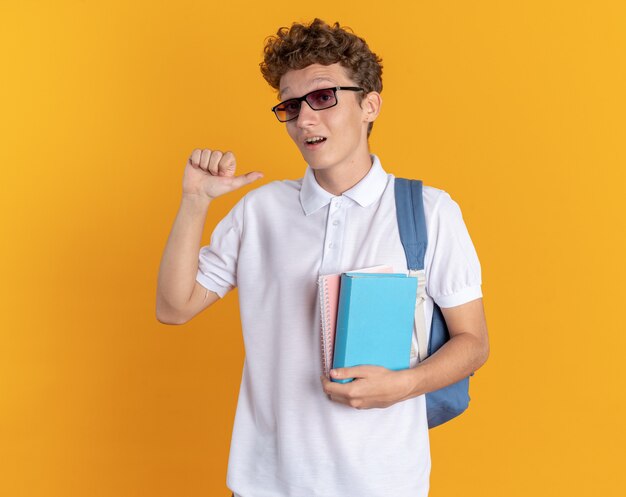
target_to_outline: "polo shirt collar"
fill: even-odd
[[[382,195],[387,183],[387,174],[383,169],[377,156],[371,153],[372,161],[372,166],[366,176],[350,189],[343,193],[342,195],[351,199],[364,208],[375,202]],[[321,187],[316,180],[312,168],[307,165],[300,192],[300,201],[304,211],[307,216],[330,203],[335,196]]]

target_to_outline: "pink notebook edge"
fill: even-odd
[[[322,362],[322,372],[328,379],[330,376],[330,370],[332,366],[337,315],[338,308],[341,276],[342,272],[337,274],[320,275],[318,279],[319,291],[321,327],[320,335]],[[385,273],[393,273],[393,267],[386,265],[376,266],[353,270],[344,272]]]

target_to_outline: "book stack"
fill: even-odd
[[[394,370],[409,368],[417,287],[417,279],[401,273],[393,273],[389,266],[377,266],[339,274],[321,276],[318,281],[320,298],[321,326],[322,368],[324,375],[330,378],[330,369],[368,364],[381,366]],[[353,379],[332,380],[344,383]]]

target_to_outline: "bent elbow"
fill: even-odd
[[[477,355],[477,363],[476,370],[483,366],[487,361],[489,357],[490,353],[490,346],[489,341],[486,337],[481,346]]]
[[[166,312],[157,305],[155,316],[158,321],[163,324],[170,325],[180,325],[184,324],[190,320],[179,314],[170,312]]]
[[[483,353],[481,366],[485,364],[487,361],[489,357],[490,353],[490,347],[488,341],[486,345],[484,348]]]

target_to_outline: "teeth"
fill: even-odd
[[[317,143],[324,140],[326,138],[322,137],[313,137],[311,138],[307,138],[305,141],[310,144],[315,143]]]

